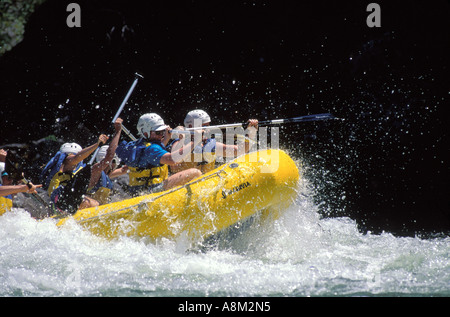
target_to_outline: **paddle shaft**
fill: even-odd
[[[139,78],[143,78],[143,76],[137,73],[135,73],[135,79],[132,84],[130,88],[122,102],[112,121],[113,125],[115,121],[116,121],[123,109],[138,82]]]
[[[125,127],[122,123],[122,130],[125,131],[123,132],[127,134],[132,141],[136,141],[138,139]]]
[[[258,122],[258,126],[262,126],[277,125],[287,123],[294,123],[314,121],[333,119],[336,119],[332,114],[328,113],[321,114],[309,115],[297,117],[285,119],[279,119],[262,121]],[[247,122],[243,123],[238,123],[210,126],[187,128],[184,130],[173,130],[170,132],[175,133],[192,134],[194,130],[205,129],[220,129],[227,128],[240,127],[247,128]]]
[[[135,73],[135,79],[132,84],[121,104],[112,121],[113,125],[123,110],[124,107],[132,93],[138,82],[139,78],[143,78],[143,76],[137,73]],[[122,125],[122,129],[134,142],[136,139],[131,133],[131,132]],[[100,147],[98,147],[94,153],[91,159],[88,164],[92,165],[100,149]]]
[[[29,184],[29,180],[25,178],[21,165],[18,161],[17,157],[14,153],[10,152],[7,153],[5,164],[5,169],[7,169],[7,171],[15,181],[20,181],[24,184],[25,184],[30,188]],[[45,207],[51,209],[49,205],[37,194],[32,192],[31,196]]]
[[[135,73],[135,79],[127,94],[124,99],[112,121],[113,124],[119,116],[123,109],[130,96],[138,82],[139,78],[144,78],[143,76],[137,73]],[[122,125],[122,129],[130,138],[133,141],[138,140],[132,134],[126,127]]]
[[[45,207],[50,208],[49,204],[43,200],[44,199],[37,194],[33,193],[31,195],[36,201],[40,203]],[[27,185],[28,187],[29,182],[26,178],[22,178],[22,183]],[[30,186],[29,188],[31,188]]]
[[[279,119],[263,121],[259,122],[258,125],[263,126],[274,125],[288,123],[297,123],[302,122],[317,121],[322,120],[335,119],[335,118],[332,114],[328,113],[325,113],[321,114],[309,115],[297,117],[285,119]]]

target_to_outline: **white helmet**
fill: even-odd
[[[166,129],[166,126],[163,120],[158,114],[154,113],[148,113],[143,115],[139,118],[139,120],[137,126],[138,134],[141,138],[142,137],[148,138],[150,136],[150,132],[153,131],[160,131]]]
[[[108,145],[103,145],[99,150],[96,156],[96,162],[100,162],[102,160],[106,157],[106,153],[109,147]],[[120,160],[117,155],[116,153],[113,158],[113,162],[115,159],[115,161],[118,166],[120,164]],[[112,163],[111,161],[110,163]]]
[[[68,153],[66,154],[72,153],[70,154],[75,154],[79,153],[82,149],[82,148],[79,144],[75,143],[66,143],[61,146],[60,151],[63,153]]]
[[[184,126],[187,127],[191,124],[194,128],[194,119],[197,124],[201,121],[201,125],[212,122],[211,121],[210,117],[205,111],[198,109],[189,112],[186,116],[184,122]]]

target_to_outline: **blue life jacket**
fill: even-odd
[[[58,151],[55,155],[46,165],[42,171],[40,175],[40,181],[43,186],[44,189],[47,190],[55,174],[59,171],[64,160],[67,156],[67,154],[62,152]],[[82,161],[76,166],[75,170],[77,170],[81,167],[85,167],[86,163],[85,165]]]
[[[214,138],[209,138],[211,139],[207,139],[204,143],[202,150],[203,153],[215,153],[216,149],[216,139]]]
[[[142,138],[131,142],[122,141],[118,146],[116,150],[116,153],[121,160],[122,163],[131,167],[137,167],[144,168],[144,166],[139,166],[140,159],[144,152],[147,147],[150,146],[150,142],[146,141]]]
[[[139,140],[127,143],[128,142],[123,141],[119,144],[116,150],[116,153],[123,163],[127,165],[129,169],[129,187],[131,188],[144,187],[149,188],[161,183],[168,178],[168,166],[165,164],[154,164],[148,160],[148,157],[145,157],[145,150],[153,144],[141,138]],[[160,145],[162,149],[166,148],[159,142],[154,142],[154,144]]]
[[[101,176],[99,180],[96,185],[92,188],[91,192],[96,192],[98,189],[103,188],[113,189],[114,185],[113,181],[110,178],[103,170],[101,173]]]
[[[166,146],[166,150],[169,152],[172,152],[172,148],[175,142],[177,142],[181,140],[178,138],[176,139],[171,139]]]

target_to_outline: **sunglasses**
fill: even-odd
[[[163,135],[164,134],[164,130],[160,131],[152,131],[157,135]]]

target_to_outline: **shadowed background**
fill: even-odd
[[[251,116],[260,120],[284,118],[317,113],[330,112],[346,120],[288,125],[281,127],[280,146],[302,161],[321,213],[325,217],[348,216],[356,220],[362,231],[387,231],[401,235],[448,233],[450,229],[449,200],[449,153],[447,109],[449,105],[449,2],[377,1],[381,8],[381,28],[368,28],[366,22],[368,1],[317,1],[305,3],[297,1],[75,1],[81,6],[81,28],[69,28],[66,24],[68,1],[46,0],[28,17],[23,40],[0,57],[0,95],[2,119],[1,144],[25,143],[31,174],[52,155],[60,141],[77,142],[84,146],[94,142],[99,133],[112,131],[110,122],[133,80],[133,73],[140,72],[143,76],[121,116],[127,128],[134,132],[139,115],[148,112],[157,112],[173,127],[182,123],[187,111],[201,107],[211,115],[214,124],[245,121]],[[54,134],[58,142],[35,142]]]

